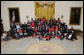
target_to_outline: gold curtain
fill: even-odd
[[[39,5],[36,1],[35,4],[35,11],[36,19],[41,18],[41,20],[44,16],[47,20],[50,20],[50,18],[54,19],[55,9],[55,1],[54,3],[50,5],[46,5],[47,7],[48,8],[44,8],[44,5]]]

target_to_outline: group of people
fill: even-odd
[[[63,40],[65,38],[69,40],[72,40],[72,42],[75,38],[77,40],[76,34],[73,28],[69,29],[65,22],[61,22],[61,21],[58,17],[57,21],[56,19],[52,20],[52,17],[50,20],[46,20],[46,18],[45,17],[41,18],[43,19],[39,18],[36,20],[31,19],[31,21],[28,20],[27,24],[25,21],[24,24],[18,23],[16,23],[12,22],[10,28],[11,28],[10,32],[10,36],[13,38],[19,39],[20,38],[31,36],[35,38],[38,38],[40,40],[49,40],[53,38],[60,38],[58,39]]]

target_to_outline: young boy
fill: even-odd
[[[39,31],[38,39],[41,40],[43,39],[40,32]]]
[[[11,35],[10,32],[11,31],[7,32],[7,39],[10,39]]]
[[[7,33],[5,33],[7,32],[3,33],[2,37],[4,41],[8,41],[7,37]]]
[[[15,38],[18,40],[20,37],[17,31],[14,33]]]

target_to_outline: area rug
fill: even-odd
[[[41,40],[40,40],[37,38],[33,38],[29,37],[23,38],[18,40],[14,39],[7,41],[5,41],[1,42],[1,54],[83,54],[83,38],[79,36],[77,36],[78,40],[73,41],[67,40],[66,39],[62,40],[62,41],[57,38],[54,38],[49,41]]]
[[[44,41],[42,42],[38,42],[40,43],[33,44],[27,47],[25,51],[26,54],[65,54],[66,53],[66,49],[62,46],[56,43],[54,43],[47,41],[48,42]]]

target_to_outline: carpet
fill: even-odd
[[[67,40],[66,39],[62,40],[62,41],[57,38],[54,38],[49,41],[42,40],[38,41],[40,40],[38,38],[34,38],[28,37],[17,40],[13,39],[8,41],[5,41],[1,42],[1,54],[83,54],[83,38],[79,36],[77,36],[78,40],[73,41]]]

